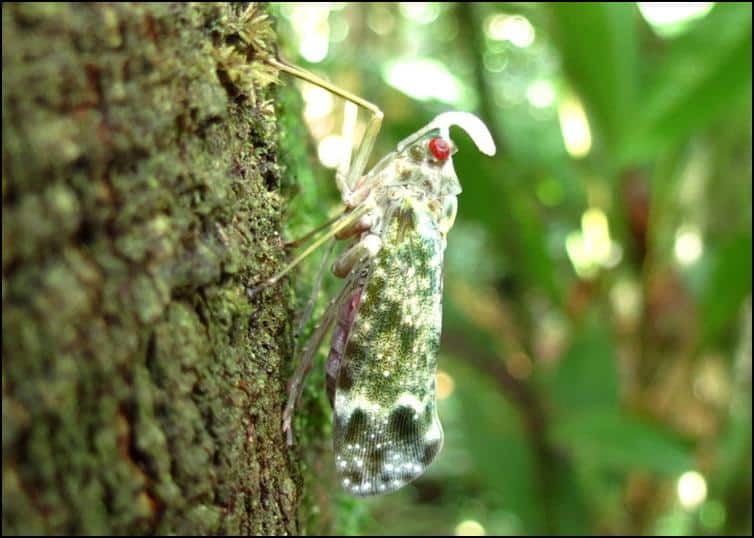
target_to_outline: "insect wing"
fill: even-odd
[[[369,263],[369,271],[337,373],[334,406],[335,419],[334,444],[336,469],[340,483],[351,494],[363,496],[387,493],[398,489],[420,476],[440,451],[443,443],[443,433],[436,409],[435,382],[442,318],[442,269],[444,242],[438,229],[423,203],[407,196],[397,201],[388,213],[382,234],[383,248]]]

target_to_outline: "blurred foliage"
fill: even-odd
[[[371,163],[437,114],[448,109],[474,110],[490,126],[499,149],[492,160],[477,153],[465,135],[455,139],[460,148],[454,162],[464,188],[447,252],[442,370],[454,389],[439,405],[447,439],[442,455],[426,476],[394,495],[365,501],[342,498],[335,531],[348,534],[533,534],[538,533],[751,534],[751,4],[713,4],[694,16],[681,17],[682,6],[611,3],[339,3],[275,5],[284,55],[378,105],[386,117]],[[336,210],[338,200],[328,163],[338,145],[343,105],[301,84],[316,178],[301,178],[290,208],[290,231],[299,234]],[[323,287],[328,294],[338,287],[331,277]]]

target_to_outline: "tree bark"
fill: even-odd
[[[3,4],[3,254],[3,385],[3,534],[90,534],[297,534],[302,476],[295,459],[287,451],[280,428],[286,385],[279,368],[290,352],[290,287],[277,286],[251,299],[245,290],[278,270],[284,257],[280,242],[283,170],[277,159],[277,129],[271,73],[253,59],[255,47],[268,48],[274,38],[268,21],[253,20],[246,8],[227,4]]]

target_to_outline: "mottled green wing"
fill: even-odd
[[[435,382],[442,316],[442,269],[444,241],[424,204],[410,196],[396,202],[381,233],[383,246],[376,258],[371,261],[364,290],[337,375],[334,409],[335,417],[334,445],[338,477],[344,489],[355,495],[373,495],[394,491],[421,475],[439,452],[443,443],[443,431],[437,415],[435,393]]]

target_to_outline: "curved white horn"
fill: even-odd
[[[495,155],[496,151],[496,147],[490,132],[485,124],[476,115],[466,112],[451,111],[440,114],[435,118],[431,124],[435,127],[440,127],[444,134],[447,136],[450,126],[455,125],[463,129],[471,138],[479,150],[483,153],[490,156]]]
[[[491,156],[496,153],[496,147],[490,132],[486,126],[476,115],[467,112],[451,111],[439,114],[434,120],[424,127],[401,142],[398,146],[399,151],[403,149],[414,141],[433,129],[440,129],[443,136],[449,139],[449,128],[454,125],[463,129],[471,138],[479,150],[483,153]]]

